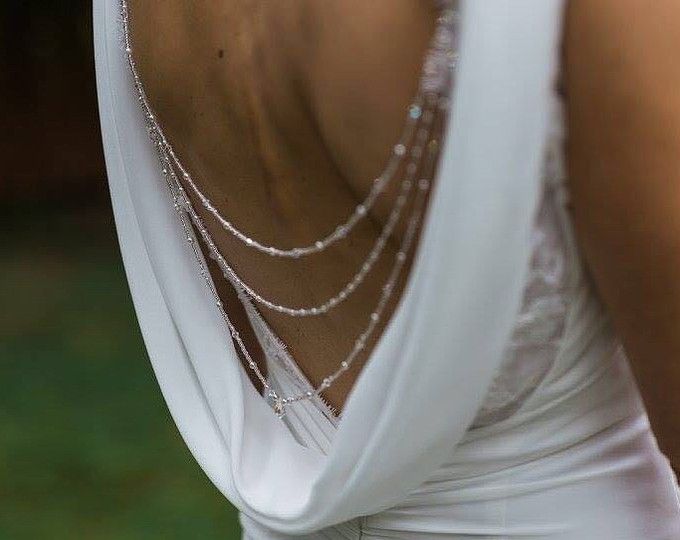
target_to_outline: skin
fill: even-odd
[[[393,145],[399,139],[408,106],[416,92],[423,57],[434,27],[437,11],[417,0],[390,0],[326,2],[315,0],[289,0],[285,3],[242,0],[229,2],[133,1],[130,12],[136,56],[149,98],[182,160],[220,211],[251,236],[270,244],[290,247],[308,244],[347,219],[383,169]],[[289,305],[315,305],[337,293],[363,263],[384,224],[396,191],[392,190],[356,228],[350,238],[319,255],[295,261],[273,259],[249,249],[215,226],[212,217],[204,219],[219,247],[239,273],[263,295]],[[264,309],[260,311],[315,386],[342,362],[367,324],[392,265],[404,227],[400,229],[357,293],[325,316],[299,319]],[[253,355],[263,369],[262,356],[234,293],[219,276],[220,294]],[[339,410],[376,340],[372,341],[346,374],[323,394],[330,404]],[[389,320],[404,285],[401,281],[383,320]],[[384,327],[381,323],[374,336],[380,336]]]
[[[283,246],[303,245],[346,218],[382,169],[401,129],[405,109],[415,92],[423,55],[437,17],[429,2],[418,0],[344,0],[340,2],[234,0],[230,2],[134,1],[131,10],[136,55],[150,99],[183,160],[222,213],[255,238]],[[673,0],[657,0],[651,10],[647,0],[571,0],[566,17],[564,56],[573,214],[581,246],[597,286],[628,351],[660,445],[675,464],[680,463],[680,331],[680,92],[680,64],[676,60],[680,44],[680,6]],[[264,294],[289,304],[314,304],[334,293],[353,273],[374,242],[390,206],[379,204],[350,240],[318,256],[291,263],[256,254],[213,227],[213,237],[239,273]],[[294,319],[265,310],[263,314],[308,377],[315,384],[340,363],[365,323],[390,267],[384,257],[360,291],[339,308],[320,318]],[[220,279],[222,296],[260,364],[262,357],[232,291]],[[372,345],[354,367],[325,394],[329,402],[340,409]],[[393,255],[396,243],[386,248]]]
[[[650,419],[661,448],[677,468],[680,463],[680,248],[680,65],[677,60],[680,49],[680,4],[672,0],[656,0],[653,5],[643,0],[572,0],[568,11],[565,47],[566,77],[570,131],[569,156],[574,217],[581,245],[597,286],[624,343],[649,413]]]

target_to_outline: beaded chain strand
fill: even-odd
[[[247,236],[222,217],[195,183],[178,158],[156,119],[145,93],[132,52],[129,25],[129,14],[126,0],[121,0],[121,6],[126,56],[150,135],[162,167],[163,175],[187,241],[192,249],[201,275],[230,333],[250,368],[263,386],[265,394],[277,415],[282,417],[290,404],[320,396],[349,368],[367,344],[380,322],[404,267],[422,219],[432,180],[423,174],[418,181],[412,212],[408,218],[406,230],[389,275],[381,290],[380,298],[370,315],[367,325],[356,340],[352,349],[336,370],[326,377],[314,390],[285,397],[278,395],[249,353],[238,331],[231,322],[205,263],[194,232],[195,227],[227,279],[239,290],[266,307],[291,316],[300,317],[324,314],[338,305],[357,289],[380,256],[388,240],[392,235],[415,184],[416,174],[424,169],[433,173],[438,152],[438,141],[432,137],[432,124],[438,110],[445,112],[448,99],[441,95],[441,89],[450,77],[457,58],[454,51],[453,26],[458,19],[448,0],[442,0],[442,13],[438,19],[431,52],[424,64],[421,92],[408,109],[407,123],[399,143],[395,145],[386,169],[374,182],[371,191],[346,222],[335,228],[334,232],[308,246],[286,249],[265,245]],[[340,292],[318,306],[293,307],[277,304],[260,295],[240,278],[222,255],[187,195],[181,179],[185,181],[202,204],[225,229],[247,245],[272,256],[297,258],[322,251],[337,241],[345,238],[370,209],[400,167],[406,155],[409,159],[400,192],[379,237],[359,270]],[[416,143],[409,147],[412,137]]]
[[[130,33],[128,4],[126,0],[121,0],[121,11],[123,27],[123,35],[129,68],[133,77],[135,89],[148,121],[178,170],[179,174],[198,198],[204,207],[224,229],[246,245],[270,256],[289,258],[298,258],[323,251],[333,244],[347,237],[354,228],[369,212],[377,199],[385,190],[398,170],[407,152],[407,147],[416,124],[423,114],[423,96],[435,94],[442,86],[443,73],[448,70],[447,56],[451,54],[452,31],[451,26],[456,13],[448,7],[449,1],[441,2],[442,15],[438,18],[433,40],[432,49],[439,54],[430,54],[424,65],[418,94],[407,110],[406,123],[398,143],[394,145],[386,167],[382,173],[373,181],[372,187],[364,201],[356,206],[351,216],[343,223],[336,226],[332,232],[308,245],[289,249],[266,245],[244,233],[224,217],[198,186],[191,175],[181,162],[152,111],[133,54]]]

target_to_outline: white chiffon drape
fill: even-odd
[[[94,0],[94,19],[97,77],[103,138],[113,205],[123,258],[141,329],[159,384],[180,432],[201,467],[221,492],[247,516],[253,538],[275,538],[309,533],[367,516],[363,526],[391,538],[444,538],[443,534],[472,534],[494,538],[567,538],[669,539],[680,537],[680,511],[671,473],[655,446],[623,359],[612,352],[609,327],[586,285],[573,308],[568,339],[547,379],[522,410],[501,424],[468,431],[501,361],[521,301],[531,249],[530,235],[539,195],[556,71],[562,0],[468,0],[462,4],[461,58],[443,159],[411,275],[398,308],[347,401],[328,452],[301,446],[249,383],[222,320],[202,279],[170,202],[125,63],[117,0]],[[634,490],[630,477],[603,474],[632,468],[636,459],[645,466],[635,472],[649,503],[637,506],[636,527],[622,528],[625,507],[610,502],[623,483]],[[418,492],[441,473],[449,480],[448,489]],[[600,523],[593,514],[595,502],[606,515]],[[425,513],[398,511],[394,508],[429,508]],[[448,494],[446,500],[433,499],[433,493]]]

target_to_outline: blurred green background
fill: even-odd
[[[184,445],[170,417],[152,373],[136,322],[117,246],[109,203],[98,130],[91,43],[90,2],[4,1],[0,3],[0,261],[0,540],[29,539],[221,539],[240,538],[235,511],[204,475]]]

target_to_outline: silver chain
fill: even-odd
[[[388,239],[392,234],[413,188],[416,175],[425,162],[426,170],[434,170],[438,144],[435,139],[430,139],[436,103],[443,112],[449,99],[435,91],[447,85],[442,83],[442,77],[452,77],[451,69],[456,59],[451,28],[457,17],[451,7],[451,0],[443,0],[446,5],[440,17],[433,41],[435,54],[431,54],[426,61],[421,86],[422,92],[410,107],[406,126],[399,143],[394,148],[386,170],[375,182],[366,199],[356,207],[352,216],[329,235],[309,246],[287,250],[261,244],[245,235],[219,214],[208,198],[204,196],[175,154],[154,115],[143,88],[132,53],[129,26],[129,14],[126,0],[120,0],[127,62],[132,73],[135,88],[147,122],[147,126],[162,166],[165,180],[187,241],[191,247],[201,274],[227,327],[248,365],[262,385],[276,413],[283,417],[287,405],[319,396],[347,371],[366,345],[380,322],[406,261],[422,218],[432,179],[422,176],[418,182],[413,209],[393,265],[366,327],[356,340],[352,349],[335,371],[323,379],[322,383],[313,390],[284,397],[277,394],[250,355],[238,331],[231,322],[206,266],[192,227],[193,223],[226,277],[240,290],[259,303],[274,310],[293,316],[319,315],[327,312],[347,298],[365,278],[382,252]],[[391,212],[369,255],[353,278],[340,292],[319,306],[300,308],[293,308],[273,303],[257,293],[241,279],[223,257],[186,193],[180,178],[184,179],[204,206],[223,227],[246,244],[273,256],[296,258],[321,251],[349,234],[353,227],[363,218],[399,168],[406,154],[410,157],[404,180]],[[419,121],[423,123],[416,134],[414,147],[407,146]],[[427,159],[419,162],[424,153]],[[425,96],[425,104],[420,96]]]
[[[319,305],[308,307],[292,307],[276,303],[266,298],[257,292],[238,275],[219,250],[212,236],[191,203],[171,166],[171,162],[161,142],[164,169],[163,174],[170,177],[173,181],[177,202],[188,214],[210,251],[211,255],[217,262],[227,279],[258,303],[274,311],[294,317],[306,317],[323,315],[339,305],[355,292],[373,268],[398,223],[413,186],[418,167],[416,159],[422,155],[424,147],[431,130],[432,115],[425,114],[430,120],[424,120],[426,127],[419,129],[416,144],[411,151],[411,161],[407,167],[406,175],[401,186],[401,191],[380,234],[374,243],[373,247],[358,271],[349,282],[342,287],[340,291]]]
[[[222,228],[248,246],[268,255],[286,258],[298,258],[320,252],[337,242],[347,237],[356,225],[369,213],[380,194],[384,192],[401,165],[415,125],[423,112],[423,95],[419,94],[408,108],[407,120],[399,141],[394,146],[385,169],[373,182],[370,191],[363,201],[355,207],[350,217],[344,222],[335,227],[332,232],[308,245],[286,249],[264,244],[249,236],[236,227],[231,221],[225,218],[198,186],[191,175],[181,162],[159,123],[149,102],[134,58],[129,26],[129,16],[127,3],[123,0],[121,4],[124,40],[128,64],[133,77],[135,88],[147,118],[165,150],[178,169],[180,175],[201,202],[204,207],[220,224]]]
[[[284,397],[279,395],[271,386],[248,351],[239,332],[231,322],[207,269],[186,213],[180,202],[179,196],[170,178],[166,175],[166,182],[172,198],[186,238],[193,252],[201,275],[211,294],[221,316],[225,322],[232,338],[237,344],[248,365],[262,385],[278,416],[283,416],[287,406],[300,401],[313,399],[327,389],[341,376],[347,371],[367,344],[380,322],[386,307],[394,292],[396,283],[407,260],[407,255],[411,248],[421,220],[431,183],[431,179],[421,178],[418,183],[418,188],[414,206],[402,242],[387,280],[382,288],[380,298],[370,316],[366,327],[356,340],[350,352],[335,371],[323,379],[322,383],[313,390]],[[431,140],[428,146],[428,168],[433,167],[439,145],[435,140]],[[167,160],[160,142],[155,142],[161,162]]]

